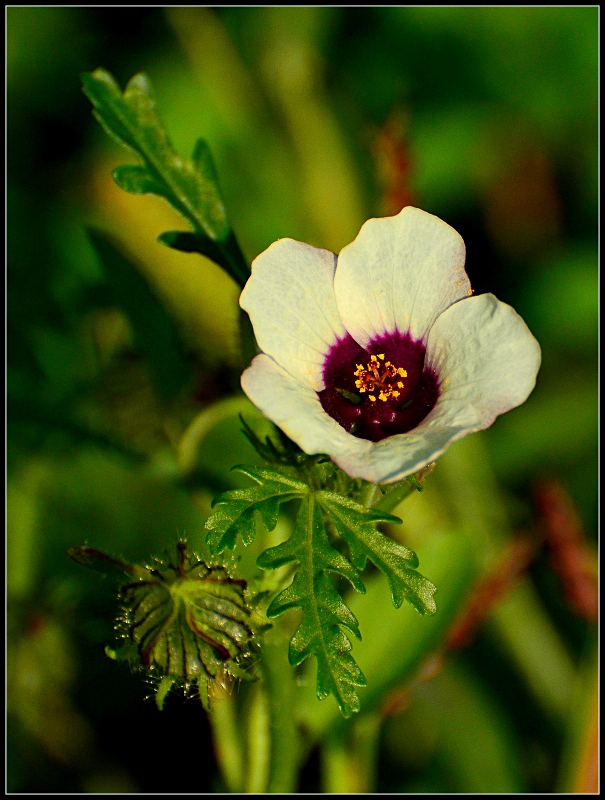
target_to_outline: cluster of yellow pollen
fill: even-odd
[[[397,398],[400,394],[399,390],[405,385],[397,378],[408,377],[405,369],[396,367],[389,361],[384,362],[385,354],[371,355],[366,367],[358,364],[354,374],[357,378],[355,384],[360,393],[370,392],[369,397],[370,401],[374,402],[378,399],[385,402],[390,397]]]

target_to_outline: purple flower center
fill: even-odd
[[[334,344],[328,353],[324,363],[323,376],[326,388],[318,393],[323,409],[344,428],[355,436],[376,442],[395,434],[408,432],[417,426],[435,406],[439,395],[439,380],[435,370],[424,367],[426,348],[422,341],[412,339],[409,333],[403,334],[397,330],[374,338],[365,350],[348,333]]]

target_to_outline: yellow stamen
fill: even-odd
[[[371,355],[365,367],[361,364],[357,364],[354,374],[357,378],[354,384],[360,393],[373,392],[377,394],[369,394],[371,402],[376,402],[377,398],[384,402],[391,398],[398,398],[401,393],[396,388],[401,389],[405,387],[401,380],[393,381],[394,377],[407,377],[406,369],[395,367],[391,361],[385,361],[385,353],[375,355]],[[381,366],[380,361],[385,362]]]

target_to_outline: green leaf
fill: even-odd
[[[161,194],[162,190],[162,184],[153,177],[146,168],[136,165],[125,165],[114,170],[113,175],[114,179],[120,188],[128,192],[136,194]]]
[[[317,698],[322,699],[333,693],[344,716],[348,717],[359,710],[360,703],[356,688],[366,684],[363,674],[349,653],[352,645],[340,626],[344,627],[361,639],[357,620],[344,603],[328,576],[329,571],[344,577],[360,592],[365,591],[356,569],[329,543],[320,507],[314,495],[310,494],[302,499],[295,529],[289,540],[262,553],[256,562],[262,569],[275,569],[287,563],[298,562],[299,567],[291,584],[274,598],[267,611],[267,617],[275,617],[292,608],[301,608],[303,612],[302,620],[290,643],[289,661],[294,667],[311,655],[315,656],[318,664],[317,681]]]
[[[441,650],[446,633],[468,598],[469,588],[477,577],[473,545],[462,530],[450,530],[447,534],[428,536],[422,545],[421,563],[440,588],[439,613],[431,616],[421,616],[406,602],[397,610],[391,602],[390,589],[384,575],[377,571],[365,580],[367,593],[352,595],[349,604],[359,623],[364,639],[355,645],[355,657],[367,679],[367,688],[361,696],[362,705],[360,713],[380,711],[387,693],[393,688],[405,686],[431,654]],[[312,747],[319,741],[331,736],[336,730],[343,731],[345,724],[335,705],[330,703],[317,704],[312,680],[307,680],[297,688],[297,722],[309,733],[308,748]],[[311,678],[311,669],[302,674],[307,678]]]
[[[156,693],[156,704],[159,711],[163,709],[165,699],[168,694],[173,686],[174,682],[174,678],[171,676],[165,676],[161,680]]]
[[[201,175],[210,182],[218,186],[218,176],[215,163],[208,143],[203,138],[197,139],[192,155],[192,160]]]
[[[151,193],[164,198],[191,226],[199,242],[194,252],[200,252],[216,261],[242,286],[249,275],[249,268],[232,232],[218,185],[216,172],[207,143],[201,139],[197,142],[191,159],[184,159],[177,154],[158,115],[149,79],[142,73],[131,79],[123,93],[111,74],[100,68],[91,73],[82,73],[83,91],[94,106],[94,116],[110,136],[131,149],[141,160],[142,164],[122,166],[114,172],[114,178],[120,187],[136,194]],[[210,255],[206,239],[217,245]]]
[[[393,602],[396,608],[400,607],[405,598],[422,614],[435,614],[436,606],[433,596],[437,588],[414,569],[418,566],[418,558],[414,552],[400,544],[393,541],[375,529],[374,524],[378,522],[401,522],[398,518],[388,514],[367,508],[346,497],[332,492],[322,491],[317,493],[317,499],[340,535],[349,547],[352,562],[359,571],[364,569],[368,558],[385,574],[389,582]]]
[[[307,465],[303,472],[307,484],[273,470],[238,466],[239,471],[251,478],[257,485],[247,489],[225,492],[216,499],[217,510],[206,523],[208,544],[213,553],[234,546],[238,535],[248,545],[256,534],[256,517],[259,513],[266,528],[271,531],[276,525],[281,503],[294,498],[301,500],[294,531],[288,540],[263,552],[256,561],[261,569],[276,570],[285,565],[296,564],[295,573],[291,583],[274,597],[266,612],[270,619],[293,609],[302,610],[302,619],[290,642],[289,661],[294,667],[313,654],[318,662],[316,695],[320,700],[332,693],[346,718],[360,709],[358,687],[365,686],[365,678],[350,654],[351,643],[343,628],[361,639],[358,622],[341,597],[341,591],[331,577],[344,578],[360,593],[366,592],[360,574],[369,559],[387,576],[396,609],[407,599],[420,614],[434,614],[436,609],[433,598],[436,588],[415,570],[419,561],[413,552],[378,532],[375,527],[378,522],[400,522],[398,518],[382,511],[361,505],[349,497],[330,490],[336,485],[340,487],[339,474],[329,473],[318,463]],[[269,439],[264,445],[252,430],[247,430],[249,437],[261,452],[274,460],[278,451]],[[331,542],[331,535],[340,536],[349,549],[350,560]],[[347,492],[359,491],[349,482]]]
[[[260,514],[263,523],[269,532],[275,528],[281,503],[308,494],[309,490],[308,485],[272,470],[241,466],[233,468],[249,477],[258,485],[248,488],[228,491],[215,498],[213,507],[218,506],[217,511],[206,521],[207,541],[212,553],[217,554],[228,548],[234,548],[238,534],[246,546],[254,540],[256,533],[256,515]]]

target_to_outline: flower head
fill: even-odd
[[[401,480],[436,459],[451,443],[472,432],[488,428],[499,415],[523,403],[533,389],[540,362],[540,347],[516,311],[489,294],[474,297],[464,268],[465,246],[459,234],[439,218],[409,206],[396,216],[369,220],[363,225],[356,239],[338,255],[289,239],[280,239],[256,258],[239,304],[249,313],[262,352],[242,375],[242,387],[252,402],[308,454],[327,453],[347,474],[379,484]]]

